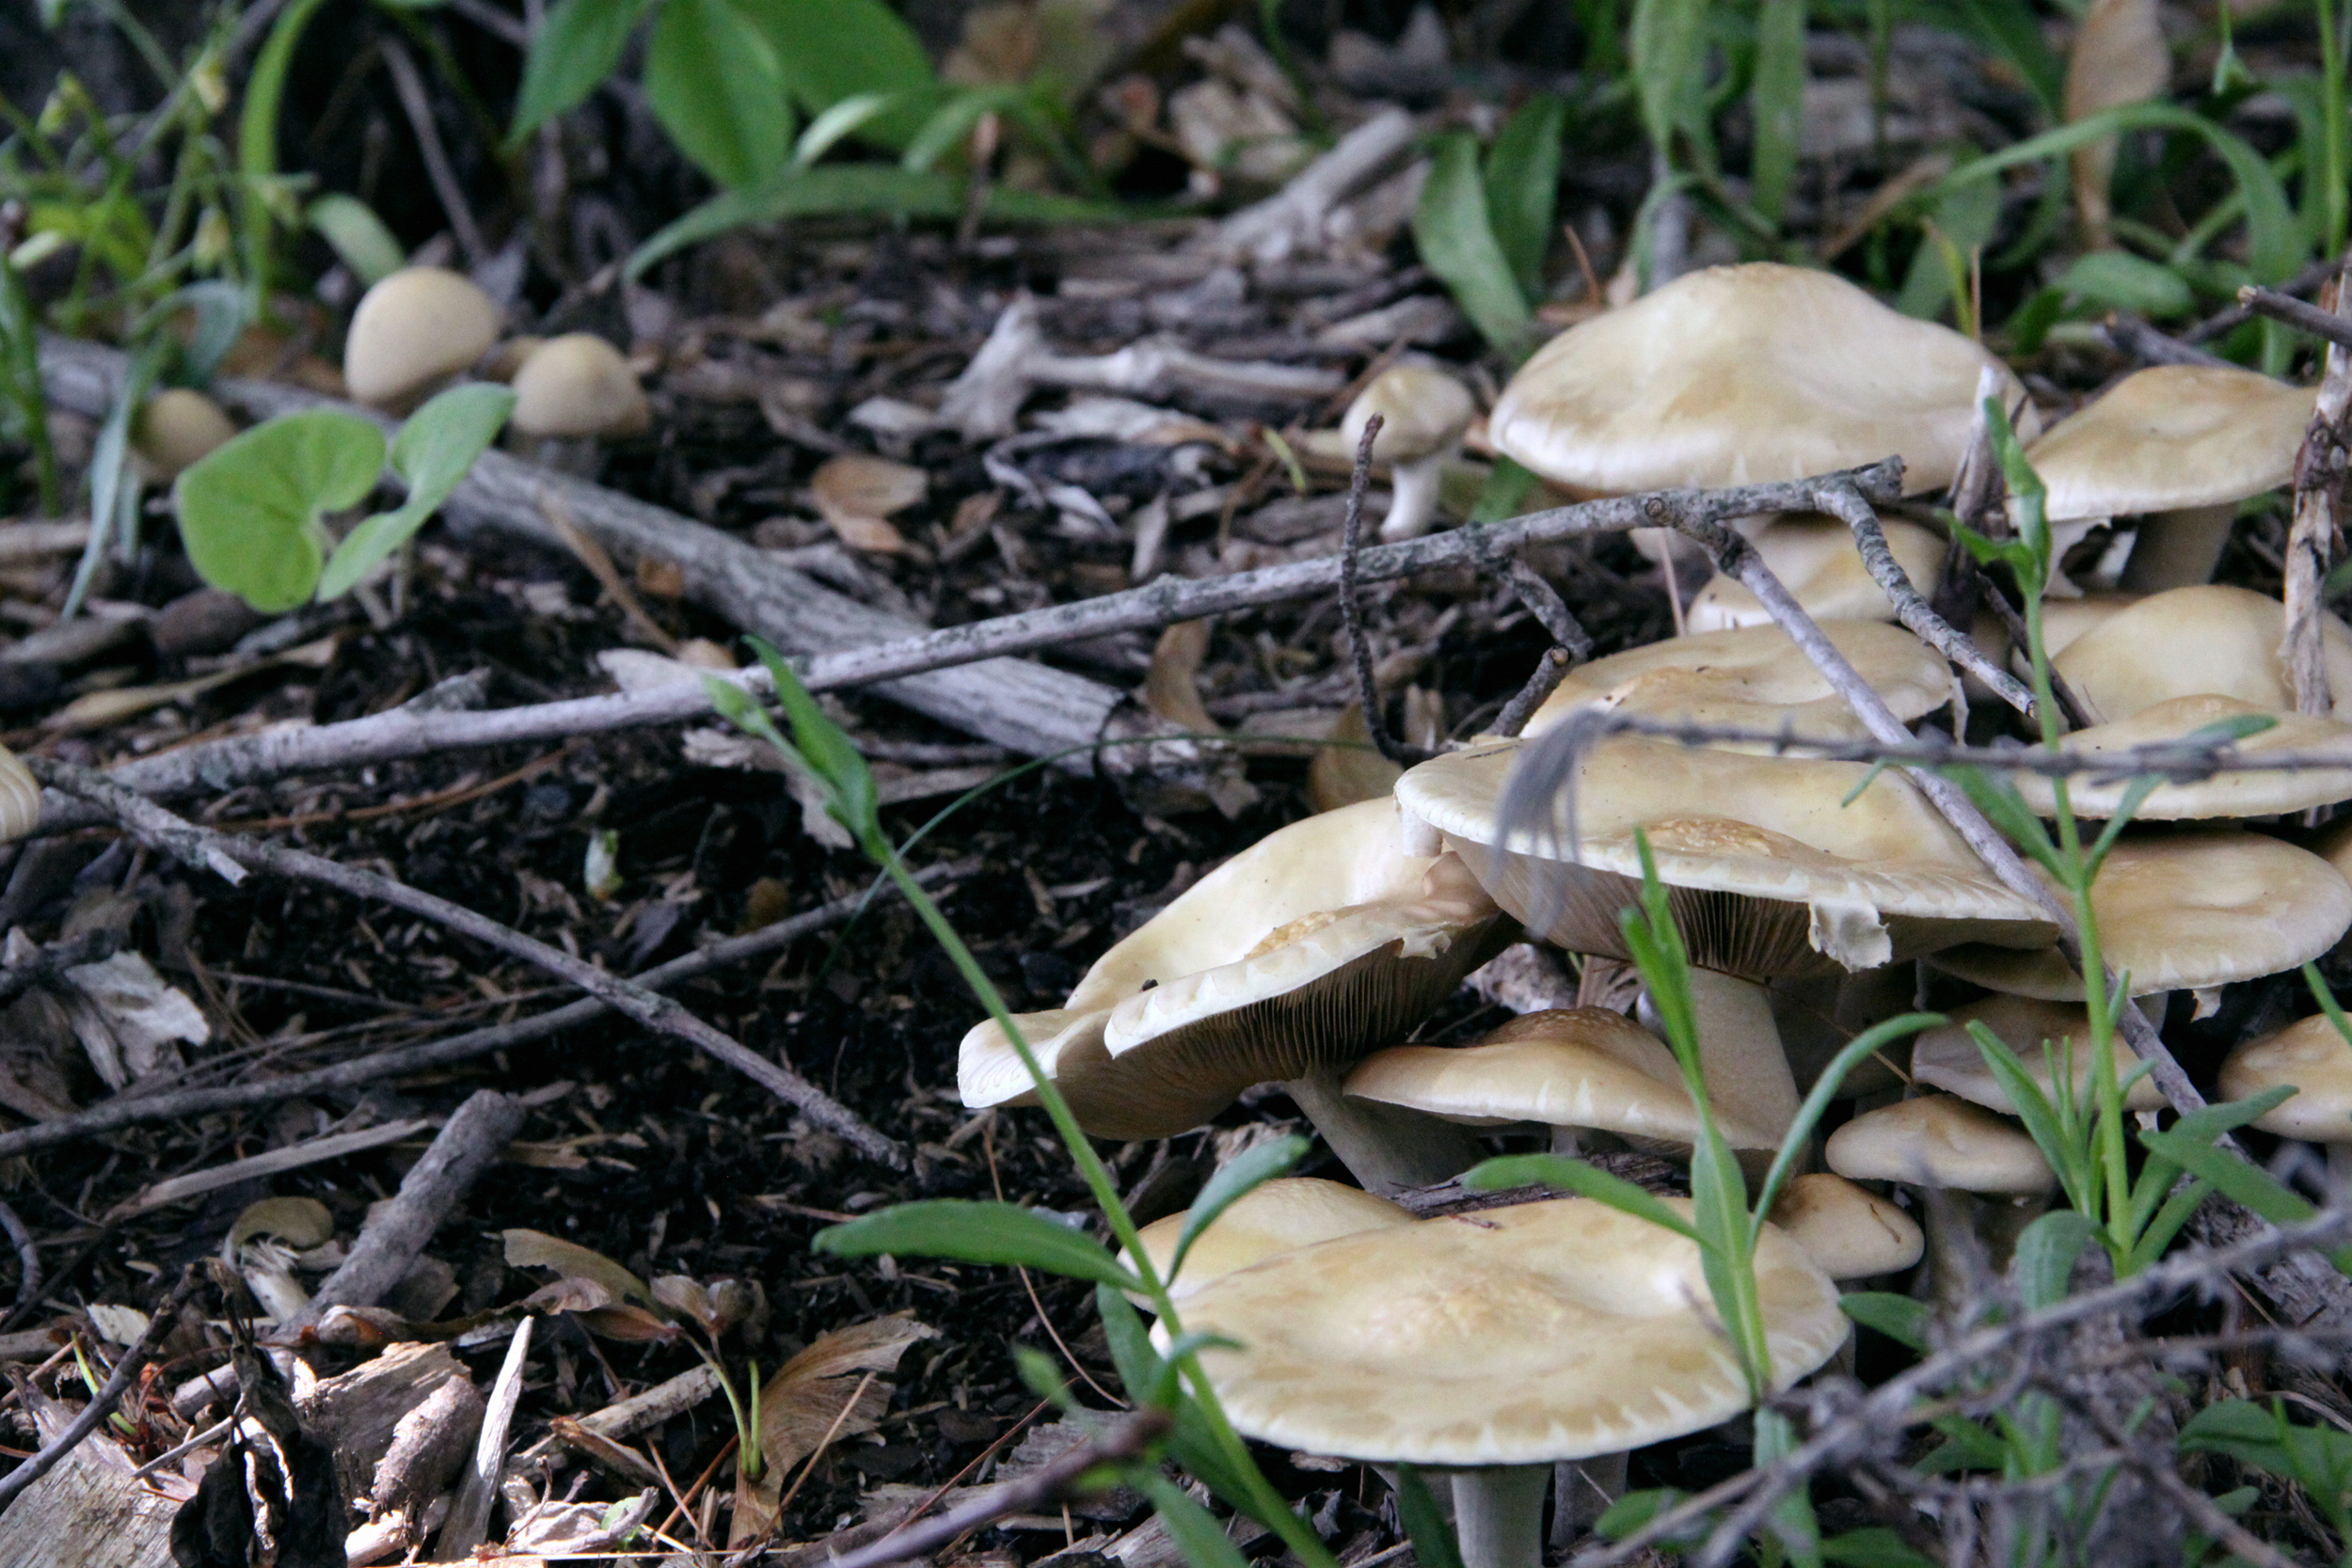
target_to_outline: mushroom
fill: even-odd
[[[1948,1022],[1919,1033],[1913,1042],[1912,1066],[1915,1080],[2002,1114],[2015,1116],[2019,1110],[1987,1063],[1967,1025],[1980,1022],[2013,1053],[2045,1095],[2055,1094],[2058,1062],[2070,1063],[2073,1090],[2077,1104],[2087,1104],[2092,1092],[2094,1065],[2089,1046],[2089,1017],[2083,1005],[1997,994],[1948,1010]],[[2125,1109],[2153,1112],[2167,1103],[2153,1079],[2143,1073],[2124,1089]],[[2119,1076],[2130,1070],[2128,1057],[2119,1064]]]
[[[1522,1014],[1470,1045],[1456,1047],[1401,1045],[1375,1053],[1359,1063],[1345,1082],[1347,1095],[1422,1111],[1471,1127],[1498,1127],[1532,1122],[1552,1128],[1555,1152],[1574,1153],[1579,1131],[1605,1132],[1631,1139],[1690,1147],[1698,1140],[1701,1126],[1673,1054],[1661,1040],[1620,1014],[1596,1006]],[[1771,1149],[1774,1140],[1719,1112],[1718,1128],[1735,1149]]]
[[[512,381],[516,399],[510,423],[519,436],[537,439],[597,439],[642,435],[650,425],[650,411],[635,372],[618,350],[601,337],[585,332],[562,335],[542,344],[527,357]]]
[[[1201,1350],[1201,1364],[1234,1426],[1245,1434],[1295,1449],[1357,1459],[1453,1467],[1456,1526],[1466,1568],[1541,1568],[1544,1485],[1554,1462],[1611,1455],[1708,1428],[1750,1406],[1750,1386],[1715,1314],[1695,1243],[1594,1200],[1561,1198],[1372,1230],[1283,1254],[1200,1287],[1186,1302],[1186,1328],[1232,1340]],[[1756,1249],[1756,1293],[1769,1341],[1769,1386],[1781,1389],[1821,1365],[1847,1338],[1833,1285],[1792,1241],[1766,1227]],[[1688,1200],[1665,1200],[1684,1215]]]
[[[1436,518],[1441,467],[1458,450],[1461,436],[1475,410],[1470,393],[1456,379],[1441,371],[1418,363],[1400,363],[1377,374],[1350,404],[1341,428],[1352,459],[1369,420],[1376,414],[1383,422],[1372,447],[1371,460],[1390,466],[1392,499],[1379,531],[1384,540],[1412,539],[1427,532]]]
[[[1416,1223],[1412,1213],[1401,1206],[1343,1183],[1313,1178],[1283,1178],[1267,1180],[1240,1197],[1200,1232],[1186,1253],[1182,1272],[1170,1277],[1168,1272],[1188,1216],[1174,1213],[1143,1227],[1139,1234],[1145,1254],[1167,1284],[1170,1299],[1181,1302],[1214,1280],[1284,1252],[1362,1231]]]
[[[2093,723],[2115,723],[2172,697],[2223,695],[2278,714],[2296,711],[2292,681],[2279,654],[2286,630],[2280,602],[2246,588],[2206,584],[2156,593],[2106,616],[2053,655],[2053,664],[2074,689]],[[2352,631],[2332,614],[2320,614],[2324,659],[2336,702],[2332,717],[2352,722]]]
[[[359,403],[399,411],[418,402],[439,381],[471,368],[496,341],[501,313],[488,294],[463,275],[437,267],[407,267],[392,273],[370,288],[355,310],[346,339],[343,373],[347,390]]]
[[[42,790],[25,765],[12,751],[0,746],[0,844],[26,837],[38,825],[41,815]]]
[[[1777,1139],[1793,1118],[1799,1100],[1763,985],[1770,979],[1863,970],[1958,942],[2048,942],[2039,909],[1994,880],[1961,838],[1904,778],[1854,764],[1772,757],[1619,736],[1585,752],[1545,832],[1502,836],[1498,812],[1518,743],[1506,742],[1443,755],[1408,770],[1397,784],[1398,805],[1461,857],[1498,903],[1539,936],[1569,950],[1628,959],[1617,912],[1637,904],[1642,872],[1635,832],[1645,833],[1691,958],[1699,1048],[1711,1098],[1728,1114]]]
[[[2137,372],[2032,443],[2026,454],[2047,490],[2046,514],[2062,546],[2119,515],[2143,517],[2122,578],[2123,587],[2143,592],[2202,584],[2211,578],[2228,536],[2237,502],[2287,483],[2314,406],[2316,388],[2294,387],[2233,366],[2160,365]]]
[[[2240,1045],[2223,1062],[2218,1085],[2224,1099],[2241,1100],[2284,1084],[2298,1092],[2253,1122],[2263,1132],[2324,1146],[2329,1187],[2341,1189],[2352,1180],[2352,1046],[2324,1012]]]
[[[1935,1296],[1947,1309],[1958,1305],[1967,1278],[1963,1235],[1990,1242],[1994,1267],[2005,1266],[2004,1255],[2024,1225],[2041,1212],[2057,1183],[2056,1175],[2031,1138],[2015,1125],[1954,1096],[1931,1093],[1863,1113],[1833,1132],[1824,1146],[1824,1162],[1834,1173],[1852,1180],[1899,1182],[1943,1190],[1943,1201],[1929,1204],[1926,1242]],[[1979,1205],[1983,1197],[2009,1200],[1988,1213]]]
[[[2217,772],[2202,780],[2160,783],[2133,811],[2135,820],[2188,820],[2249,817],[2297,812],[2352,798],[2352,723],[2265,707],[2225,695],[2202,694],[2166,699],[2141,709],[2128,718],[2071,732],[2058,742],[2066,752],[2090,757],[2188,738],[2208,726],[2246,717],[2266,721],[2269,726],[2232,743],[2234,753],[2254,758],[2267,752],[2342,758],[2341,766]],[[2067,788],[2070,807],[2080,817],[2106,818],[2121,810],[2131,778],[2092,776],[2072,778]],[[2021,774],[2014,782],[2026,805],[2044,816],[2055,815],[2055,781],[2042,774]]]
[[[236,427],[223,409],[205,393],[189,388],[170,387],[153,394],[140,409],[130,441],[140,479],[151,484],[163,485],[236,435]]]
[[[1451,995],[1463,977],[1514,939],[1514,929],[1455,856],[1406,853],[1393,803],[1381,799],[1321,814],[1282,829],[1229,861],[1096,960],[1061,1008],[1022,1017],[1022,1030],[1089,1132],[1113,1138],[1164,1137],[1200,1124],[1254,1084],[1279,1079],[1357,1177],[1375,1188],[1425,1184],[1454,1174],[1477,1158],[1474,1142],[1434,1120],[1343,1101],[1337,1073],[1368,1052],[1404,1037]],[[1004,1033],[990,1020],[968,1032],[960,1050],[959,1083],[967,1106],[1027,1102],[1033,1087]]]
[[[1796,1176],[1785,1186],[1770,1212],[1770,1220],[1797,1243],[1832,1279],[1841,1282],[1892,1274],[1912,1267],[1921,1259],[1925,1243],[1922,1229],[1904,1211],[1840,1175],[1820,1172]]]
[[[1778,578],[1816,622],[1859,621],[1890,622],[1897,618],[1894,605],[1865,564],[1850,529],[1836,518],[1807,515],[1777,517],[1750,540]],[[1771,624],[1771,615],[1742,583],[1719,574],[1693,597],[1686,620],[1692,632]],[[1947,546],[1942,538],[1915,524],[1887,519],[1881,530],[1897,562],[1915,584],[1933,584],[1941,571]]]

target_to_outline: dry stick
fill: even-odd
[[[545,1038],[595,1021],[611,1009],[602,999],[589,997],[513,1022],[469,1031],[444,1040],[385,1051],[307,1071],[243,1084],[115,1099],[72,1116],[0,1133],[0,1159],[68,1143],[125,1126],[183,1119],[206,1113],[265,1104],[329,1089],[373,1085]],[[632,976],[633,983],[650,990],[661,990],[781,949],[806,935],[856,914],[869,900],[866,892],[849,895],[757,931],[714,943]],[[937,864],[916,873],[918,882],[930,882],[969,868]],[[881,896],[898,896],[886,883]]]
[[[2331,714],[2335,703],[2327,671],[2323,638],[2324,587],[2332,552],[2342,541],[2344,523],[2352,512],[2352,266],[2340,279],[2334,314],[2316,312],[2344,329],[2329,345],[2312,416],[2294,465],[2295,499],[2286,556],[2283,597],[2287,628],[2281,655],[2292,677],[2298,713],[2322,717]]]
[[[1845,515],[1867,570],[1892,603],[1901,624],[1923,641],[1981,681],[2018,713],[2031,715],[2035,704],[2031,693],[2019,680],[1994,663],[1968,638],[1935,613],[1893,557],[1874,510],[1865,505],[1854,507]]]
[[[118,1360],[107,1379],[79,1414],[54,1440],[0,1480],[0,1509],[55,1466],[97,1428],[116,1407],[166,1338],[178,1324],[179,1311],[205,1276],[201,1262],[189,1265],[167,1300],[152,1313],[144,1333]]]
[[[2166,334],[2140,318],[2111,312],[2096,329],[2110,347],[2125,356],[2153,365],[2181,365],[2212,368],[2234,368],[2231,361]]]
[[[2324,258],[2308,263],[2294,276],[2268,292],[2298,296],[2315,291],[2338,271],[2352,256],[2342,259]],[[2256,313],[2250,306],[2234,304],[2219,310],[2190,328],[2185,335],[2187,341],[2198,344],[2230,332],[2252,318]]]
[[[1520,558],[1514,556],[1506,566],[1506,578],[1517,597],[1553,639],[1555,646],[1548,650],[1520,690],[1510,699],[1495,719],[1493,734],[1517,736],[1556,689],[1575,663],[1591,658],[1593,641],[1552,586]]]
[[[383,877],[292,848],[219,834],[178,817],[101,775],[45,758],[25,759],[39,780],[101,806],[139,841],[189,865],[208,866],[237,882],[249,867],[391,905],[435,922],[558,976],[653,1031],[690,1043],[740,1071],[876,1160],[901,1168],[906,1158],[899,1147],[800,1074],[748,1049],[674,1002],[466,908]]]
[[[1359,702],[1367,733],[1382,756],[1403,768],[1427,759],[1418,747],[1410,746],[1389,731],[1363,623],[1359,585],[1364,492],[1368,482],[1372,450],[1385,420],[1376,412],[1367,419],[1354,459],[1345,513],[1340,568],[1339,598],[1358,689]]]
[[[2309,303],[2273,290],[2249,285],[2238,290],[2237,301],[2250,311],[2286,324],[2338,347],[2352,348],[2352,321]]]
[[[11,1205],[0,1200],[0,1227],[5,1229],[20,1259],[21,1277],[14,1304],[18,1308],[38,1300],[43,1280],[37,1242]]]

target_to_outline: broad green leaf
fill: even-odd
[[[1155,1468],[1136,1466],[1127,1478],[1139,1486],[1151,1502],[1189,1568],[1248,1568],[1248,1562],[1224,1527],[1176,1482]]]
[[[1448,286],[1464,313],[1491,344],[1515,358],[1523,347],[1531,323],[1529,309],[1489,221],[1485,186],[1479,174],[1477,143],[1466,131],[1439,136],[1413,219],[1413,231],[1422,261]]]
[[[1782,219],[1796,173],[1803,117],[1802,107],[1805,75],[1805,0],[1757,0],[1756,60],[1750,92],[1754,147],[1751,165],[1751,202],[1776,229]]]
[[[926,1200],[894,1206],[866,1217],[819,1231],[811,1243],[817,1251],[843,1257],[893,1256],[943,1258],[976,1263],[1021,1265],[1129,1291],[1141,1286],[1102,1245],[1091,1238],[1009,1203],[951,1200]]]
[[[1499,1191],[1532,1185],[1546,1185],[1595,1199],[1695,1242],[1700,1236],[1690,1221],[1645,1189],[1581,1161],[1553,1154],[1526,1154],[1496,1157],[1483,1162],[1459,1179],[1464,1187],[1477,1191]]]
[[[1820,1547],[1823,1560],[1845,1568],[1934,1568],[1934,1561],[1907,1544],[1894,1529],[1881,1525],[1854,1529],[1822,1541]]]
[[[383,435],[368,420],[327,409],[277,417],[231,439],[181,474],[173,490],[183,545],[198,572],[210,585],[236,594],[263,613],[283,612],[307,601],[319,579],[324,555],[321,522],[325,514],[356,505],[365,499],[382,472],[386,453]]]
[[[1406,1463],[1397,1465],[1395,1494],[1398,1520],[1412,1544],[1414,1558],[1421,1568],[1463,1568],[1455,1531],[1415,1465]]]
[[[1925,1351],[1930,1310],[1927,1304],[1906,1296],[1878,1291],[1842,1293],[1839,1302],[1840,1309],[1855,1323],[1879,1332],[1915,1352]]]
[[[650,0],[560,0],[548,10],[528,51],[508,144],[515,148],[545,122],[579,104],[617,69],[630,34]]]
[[[1312,1148],[1309,1139],[1294,1134],[1259,1144],[1224,1164],[1209,1179],[1190,1207],[1168,1272],[1171,1278],[1180,1271],[1185,1256],[1202,1232],[1233,1203],[1266,1181],[1293,1168]]]
[[[787,164],[792,129],[787,86],[770,39],[728,0],[664,0],[648,44],[643,84],[650,107],[679,150],[720,187],[732,189],[749,186],[777,174]]]
[[[2072,1209],[2048,1212],[2031,1223],[2020,1236],[2013,1253],[2010,1273],[2027,1309],[2046,1308],[2066,1297],[2074,1266],[2084,1246],[2096,1237],[2099,1227],[2087,1213]]]
[[[405,253],[395,237],[371,207],[354,196],[331,192],[315,198],[305,212],[306,222],[322,236],[363,287],[371,286],[405,264]]]
[[[863,93],[840,100],[816,116],[802,133],[793,150],[792,168],[806,169],[840,141],[882,114],[899,105],[897,94]]]
[[[807,113],[818,115],[847,99],[866,94],[925,94],[937,83],[920,40],[901,17],[882,0],[733,0],[744,15],[766,32],[788,88]],[[901,150],[921,124],[921,111],[911,103],[880,114],[860,128],[864,138]]]
[[[1543,293],[1543,264],[1550,245],[1567,110],[1566,101],[1553,93],[1534,94],[1506,120],[1487,155],[1484,182],[1486,211],[1490,228],[1524,299],[1536,299]]]
[[[2135,312],[2158,319],[2185,315],[2195,308],[2196,297],[2188,283],[2165,265],[2118,249],[2105,249],[2077,256],[2053,286],[2101,307]]]
[[[502,386],[474,383],[452,388],[435,396],[405,421],[390,448],[390,465],[407,486],[407,497],[399,508],[366,518],[345,537],[327,562],[316,592],[321,600],[332,599],[348,591],[409,540],[447,499],[499,434],[516,403],[516,394]]]
[[[1706,0],[1634,0],[1629,38],[1631,63],[1645,129],[1654,150],[1670,152],[1672,138],[1690,106],[1699,99],[1706,54]]]

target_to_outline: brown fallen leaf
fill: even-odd
[[[928,489],[928,478],[923,470],[881,458],[858,454],[844,454],[828,459],[811,477],[811,492],[818,512],[843,543],[855,549],[903,554],[911,547],[904,536],[887,518],[922,499]]]
[[[2160,98],[2169,82],[2170,59],[2160,24],[2158,0],[2094,0],[2076,32],[2069,54],[2064,93],[2065,118],[2070,123],[2114,107]],[[2072,160],[2076,204],[2087,245],[2102,249],[2109,244],[2110,185],[2118,152],[2118,138],[2107,135],[2076,150]]]
[[[784,1366],[759,1391],[762,1476],[750,1481],[738,1472],[731,1548],[771,1536],[778,1526],[783,1485],[788,1473],[822,1443],[836,1442],[874,1430],[888,1408],[892,1386],[876,1374],[892,1372],[908,1348],[937,1332],[901,1312],[823,1334]]]
[[[1206,711],[1196,680],[1208,650],[1211,626],[1207,619],[1171,624],[1161,633],[1153,651],[1143,694],[1147,709],[1162,721],[1197,735],[1221,734],[1221,727]]]
[[[1328,739],[1339,743],[1317,748],[1309,770],[1308,788],[1311,804],[1318,814],[1390,794],[1404,770],[1371,746],[1370,734],[1359,705],[1351,703],[1333,725]]]

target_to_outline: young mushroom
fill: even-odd
[[[1174,1213],[1141,1228],[1144,1251],[1168,1286],[1171,1299],[1181,1302],[1217,1278],[1284,1252],[1371,1229],[1415,1224],[1413,1213],[1399,1205],[1343,1183],[1313,1178],[1281,1178],[1263,1182],[1232,1204],[1197,1236],[1177,1275],[1167,1274],[1188,1216]]]
[[[202,392],[183,388],[167,388],[153,394],[141,408],[131,434],[132,454],[140,478],[150,484],[166,485],[189,467],[235,436],[236,427],[219,404]]]
[[[1424,364],[1395,364],[1374,378],[1348,406],[1341,428],[1351,460],[1371,417],[1377,415],[1383,422],[1372,447],[1372,461],[1390,467],[1392,500],[1378,531],[1384,540],[1412,539],[1427,532],[1436,520],[1441,469],[1445,461],[1459,450],[1461,436],[1475,410],[1469,391],[1453,376]]]
[[[496,341],[500,324],[498,308],[487,293],[463,275],[437,267],[409,267],[394,272],[370,288],[354,311],[345,345],[343,372],[347,390],[355,401],[400,412],[419,402],[440,382],[471,368]]]
[[[650,410],[634,371],[618,350],[603,338],[585,332],[562,335],[540,344],[524,361],[512,381],[516,399],[510,424],[518,436],[532,439],[605,439],[643,435],[650,426]]]
[[[2095,725],[2122,721],[2162,702],[2187,696],[2222,695],[2272,713],[2292,713],[2296,707],[2292,681],[2280,654],[2287,627],[2280,601],[2243,587],[2204,584],[2152,594],[2101,615],[2053,655],[2053,664],[2073,688]],[[2319,614],[2324,661],[2335,697],[2334,718],[2352,721],[2352,631],[2331,613]]]
[[[1943,1190],[1928,1206],[1927,1250],[1937,1301],[1947,1307],[1959,1306],[1970,1273],[1969,1248],[1977,1238],[1990,1243],[1995,1267],[2023,1224],[2039,1215],[2058,1179],[2033,1140],[2014,1124],[1954,1096],[1931,1093],[1859,1115],[1831,1134],[1824,1147],[1824,1162],[1834,1173],[1856,1181],[1882,1180]],[[1988,1212],[1979,1200],[2005,1200]]]
[[[1543,1500],[1553,1463],[1614,1454],[1706,1429],[1750,1406],[1748,1382],[1715,1314],[1695,1243],[1593,1200],[1564,1198],[1368,1231],[1283,1254],[1201,1286],[1185,1303],[1186,1329],[1220,1334],[1235,1343],[1203,1350],[1200,1361],[1236,1429],[1268,1443],[1359,1460],[1450,1467],[1464,1568],[1541,1568]],[[1767,1227],[1755,1255],[1758,1302],[1769,1342],[1769,1387],[1783,1388],[1824,1363],[1848,1334],[1831,1283],[1794,1243]],[[1686,1214],[1688,1200],[1662,1200]]]
[[[1888,1275],[1915,1266],[1924,1254],[1925,1241],[1921,1228],[1904,1211],[1844,1177],[1827,1171],[1797,1175],[1783,1189],[1768,1217],[1804,1249],[1833,1280],[1842,1282]]]
[[[2352,1179],[2352,1046],[2324,1012],[2240,1045],[2223,1063],[2218,1084],[2223,1099],[2242,1100],[2283,1084],[2298,1091],[2252,1124],[2265,1132],[2323,1146],[2332,1202]]]

